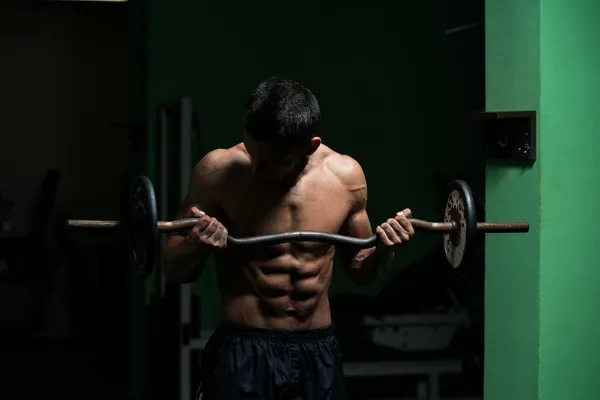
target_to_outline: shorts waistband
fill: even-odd
[[[311,329],[301,329],[289,330],[265,328],[260,328],[229,322],[221,322],[218,330],[227,335],[231,334],[237,336],[251,337],[264,340],[289,343],[290,342],[296,342],[311,341],[329,338],[333,336],[333,330],[332,325]]]

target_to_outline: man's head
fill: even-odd
[[[244,143],[252,158],[253,171],[264,178],[275,179],[280,179],[301,169],[306,164],[308,157],[316,151],[322,141],[317,135],[321,117],[318,101],[311,91],[299,83],[288,79],[273,77],[267,79],[260,84],[250,98],[246,107],[244,120],[245,130]]]

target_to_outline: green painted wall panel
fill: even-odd
[[[486,241],[485,331],[485,400],[501,400],[514,399],[533,400],[538,398],[539,293],[540,255],[540,241],[539,237],[540,205],[539,161],[531,168],[510,167],[488,164],[486,178],[486,219],[492,221],[527,220],[532,226],[529,234],[499,235],[488,235]],[[539,0],[486,0],[486,110],[493,111],[539,110],[540,76]]]
[[[487,177],[488,213],[504,219],[521,212],[534,224],[538,232],[525,240],[502,237],[488,242],[486,280],[486,398],[588,399],[598,398],[600,391],[600,382],[596,376],[600,366],[596,343],[600,332],[600,324],[596,323],[598,308],[590,296],[600,288],[599,260],[600,253],[595,239],[598,232],[598,169],[596,153],[600,148],[599,134],[600,50],[598,46],[600,3],[583,0],[499,1],[491,0],[487,3],[487,106],[489,110],[538,109],[538,160],[533,169],[523,170],[489,166]],[[510,249],[511,253],[503,253],[503,249]],[[515,253],[521,258],[514,262]]]
[[[600,308],[593,297],[600,289],[600,247],[597,239],[600,235],[600,214],[598,207],[600,196],[600,160],[597,155],[600,150],[600,23],[600,3],[589,0],[543,0],[541,10],[541,129],[544,133],[540,151],[544,161],[541,171],[541,190],[543,201],[541,240],[541,267],[540,398],[546,400],[584,400],[600,398],[600,353],[597,342],[600,335]]]

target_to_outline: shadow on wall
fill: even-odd
[[[48,169],[55,168],[62,173],[62,181],[57,200],[57,207],[78,215],[109,217],[119,211],[118,197],[120,188],[115,183],[127,169],[128,138],[123,132],[111,130],[110,123],[128,120],[130,111],[129,74],[128,14],[125,8],[104,7],[95,9],[75,7],[29,6],[23,1],[19,7],[3,5],[0,15],[0,48],[4,57],[0,67],[0,76],[4,77],[2,91],[5,105],[0,120],[0,188],[4,196],[15,202],[10,222],[17,233],[24,233],[28,215],[40,181]]]
[[[128,169],[129,140],[125,132],[111,129],[111,123],[127,121],[130,116],[130,79],[129,14],[126,7],[81,7],[77,4],[57,6],[34,1],[2,3],[0,13],[0,49],[3,56],[0,71],[3,78],[0,126],[0,180],[2,232],[0,236],[0,264],[5,270],[0,273],[1,303],[11,305],[0,309],[0,332],[3,340],[11,328],[19,341],[34,340],[19,348],[0,341],[6,358],[0,367],[9,369],[10,374],[3,376],[14,385],[3,386],[3,393],[20,390],[19,398],[59,395],[80,397],[83,389],[100,388],[98,366],[109,375],[119,374],[126,361],[114,355],[119,352],[125,357],[124,334],[126,294],[122,247],[115,239],[97,235],[83,235],[71,245],[69,257],[64,251],[66,237],[57,235],[52,225],[59,215],[104,219],[118,218],[122,211],[122,180]],[[81,377],[67,380],[72,387],[52,381],[57,374]],[[37,348],[39,338],[54,340],[49,348]],[[75,337],[83,344],[60,342]],[[32,395],[33,387],[45,389],[43,393]],[[39,360],[54,360],[51,366]],[[29,386],[26,394],[19,385]]]

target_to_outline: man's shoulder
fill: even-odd
[[[232,167],[238,165],[243,165],[249,161],[249,157],[242,143],[229,148],[220,148],[212,150],[205,155],[200,161],[198,165],[210,168],[217,168]]]
[[[324,159],[324,165],[339,181],[351,190],[355,190],[363,187],[366,185],[364,172],[359,162],[350,156],[339,153],[329,148]]]
[[[235,169],[249,164],[249,157],[243,146],[239,144],[229,148],[220,148],[212,150],[205,155],[197,164],[194,169],[194,175],[199,178],[205,180],[214,181],[216,179],[225,177],[228,173]]]

